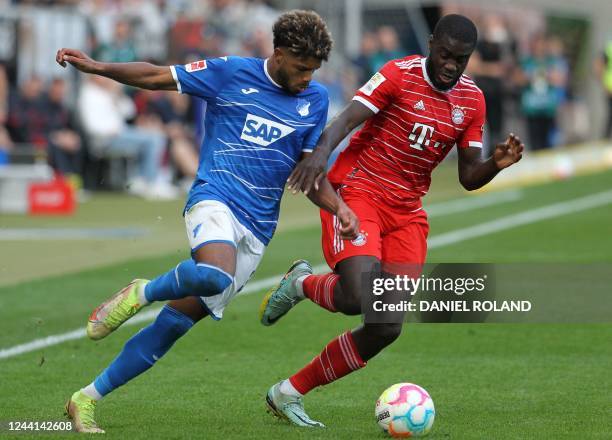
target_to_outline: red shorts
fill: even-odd
[[[358,217],[360,222],[360,234],[355,240],[341,240],[339,234],[339,221],[335,216],[324,210],[320,212],[322,224],[322,244],[324,256],[330,268],[334,269],[337,263],[347,258],[355,256],[374,256],[383,263],[383,269],[387,272],[395,274],[414,273],[406,267],[422,266],[425,261],[427,249],[427,237],[429,229],[426,212],[422,209],[420,203],[414,206],[401,209],[373,199],[365,194],[354,191],[341,191],[342,198]]]

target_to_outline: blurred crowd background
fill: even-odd
[[[475,3],[436,3],[347,1],[169,0],[0,1],[0,165],[43,160],[79,188],[125,190],[142,197],[175,198],[189,185],[197,169],[205,102],[173,92],[143,91],[123,86],[101,77],[81,75],[72,68],[63,69],[54,62],[54,54],[61,46],[79,49],[99,60],[111,62],[147,61],[167,65],[226,55],[266,57],[272,53],[271,26],[282,11],[297,7],[316,9],[328,22],[337,43],[330,59],[315,77],[330,90],[330,117],[341,109],[361,85],[388,60],[427,51],[427,38],[439,17],[452,11],[466,14],[478,24],[479,42],[467,70],[485,94],[487,103],[486,139],[490,143],[500,142],[510,130],[521,135],[531,151],[612,137],[612,39],[594,38],[592,18],[585,14],[553,14],[546,7],[494,6]]]

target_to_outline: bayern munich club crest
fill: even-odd
[[[454,107],[451,113],[451,117],[452,121],[455,125],[459,125],[463,123],[464,119],[464,114],[463,110],[459,107]]]
[[[367,233],[361,232],[360,232],[356,238],[351,241],[351,244],[358,247],[363,246],[366,244],[367,240]]]

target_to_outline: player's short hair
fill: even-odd
[[[473,22],[468,18],[462,15],[456,14],[449,14],[441,18],[436,25],[433,32],[433,37],[435,40],[439,40],[445,36],[471,45],[475,47],[477,40],[477,29]]]
[[[301,57],[313,57],[327,62],[328,57],[333,45],[333,40],[325,22],[318,14],[313,11],[299,10],[294,10],[282,14],[277,20],[273,26],[273,42],[274,48],[280,47],[284,47],[288,49],[294,54]]]

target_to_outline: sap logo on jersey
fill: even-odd
[[[296,129],[252,114],[248,114],[241,135],[241,139],[255,143],[262,146],[267,146],[276,141],[292,133]]]

